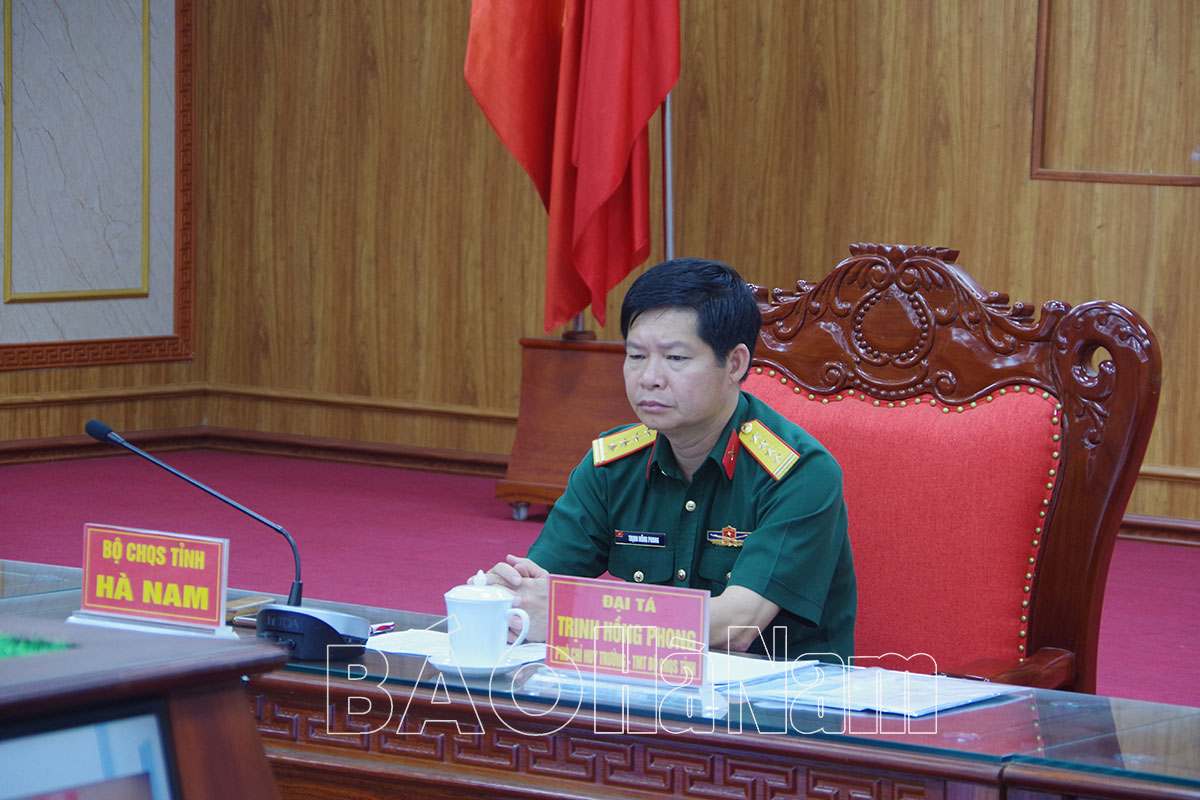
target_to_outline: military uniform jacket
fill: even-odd
[[[565,493],[554,506],[541,533],[527,555],[552,573],[594,577],[607,572],[623,580],[707,589],[716,597],[729,585],[742,585],[780,606],[782,610],[751,651],[795,659],[811,653],[851,657],[857,596],[839,465],[813,437],[754,396],[743,392],[733,415],[712,452],[687,484],[677,466],[667,439],[639,425],[616,429],[602,436],[571,475]]]

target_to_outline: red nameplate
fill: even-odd
[[[225,598],[228,575],[228,540],[205,537],[146,531],[107,525],[87,524],[85,530],[83,573],[82,611],[193,626],[216,628],[224,624]]]
[[[661,586],[642,586],[609,580],[550,575],[546,665],[566,669],[576,669],[628,679],[663,681],[676,686],[701,684],[708,643],[708,618],[710,593],[706,590]]]

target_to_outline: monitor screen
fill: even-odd
[[[162,701],[142,701],[87,711],[51,714],[39,719],[0,726],[0,800],[174,800],[179,796],[165,708]]]

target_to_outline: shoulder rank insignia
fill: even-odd
[[[648,446],[654,442],[657,436],[657,431],[647,428],[643,423],[638,425],[618,431],[596,439],[592,442],[593,464],[599,466],[612,462]]]
[[[776,480],[780,480],[799,460],[799,455],[759,420],[744,422],[740,428],[739,437],[743,445]]]

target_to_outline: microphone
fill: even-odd
[[[272,640],[291,649],[293,658],[301,660],[356,658],[370,633],[370,622],[362,617],[324,609],[300,608],[302,591],[300,560],[296,544],[292,536],[281,526],[165,463],[125,440],[104,422],[92,418],[85,424],[85,432],[94,439],[124,448],[238,510],[282,535],[290,545],[295,565],[295,576],[290,588],[286,606],[266,606],[259,611],[256,625],[258,637]],[[335,653],[327,649],[327,645],[337,645],[341,648]]]
[[[297,606],[301,605],[302,586],[300,560],[297,547],[293,538],[284,528],[211,488],[188,476],[128,442],[118,434],[107,424],[95,419],[90,419],[85,426],[86,433],[95,439],[122,447],[145,459],[267,526],[283,536],[290,546],[293,555],[295,567],[295,576],[288,595],[287,605]]]

